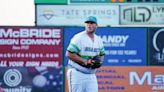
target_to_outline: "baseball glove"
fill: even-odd
[[[99,68],[100,68],[102,64],[101,57],[102,56],[95,56],[91,59],[93,60],[93,65],[91,67],[92,69]]]

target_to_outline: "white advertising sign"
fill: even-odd
[[[36,14],[37,24],[39,26],[73,26],[83,26],[85,21],[86,17],[90,16],[94,16],[97,17],[98,21],[98,25],[101,26],[105,26],[118,25],[119,23],[119,6],[115,5],[116,6],[106,5],[101,6],[95,5],[37,5],[37,16]]]
[[[163,25],[164,23],[164,4],[144,4],[139,5],[121,5],[121,25]]]

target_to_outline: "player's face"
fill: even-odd
[[[85,28],[88,33],[94,33],[96,31],[97,25],[96,23],[92,22],[87,22],[89,23],[85,23]]]

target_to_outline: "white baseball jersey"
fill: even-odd
[[[69,90],[69,92],[98,92],[98,85],[95,73],[96,71],[96,69],[86,68],[82,66],[71,60],[69,60],[68,64],[70,68],[68,69],[67,74]],[[99,55],[104,55],[104,49],[103,44],[100,38],[96,35],[94,35],[94,41],[87,35],[86,31],[84,31],[77,34],[72,38],[70,43],[67,49],[67,51],[69,51],[73,53],[75,53],[84,59],[88,59],[94,56]]]
[[[90,40],[92,39],[87,35],[86,31],[82,31],[84,32],[81,32],[77,34],[72,38],[70,43],[67,49],[67,51],[71,51],[70,52],[78,54],[78,55],[84,59],[88,59],[92,57],[97,55],[101,55],[101,56],[105,54],[103,43],[100,37],[98,37],[95,33],[94,36],[94,40]],[[69,66],[74,68],[81,72],[91,74],[91,73],[95,73],[96,71],[96,69],[86,68],[82,66],[71,60],[69,60],[68,64]]]

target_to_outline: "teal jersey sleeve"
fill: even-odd
[[[100,56],[101,56],[105,55],[105,51],[104,47],[102,48],[101,48],[100,52]]]
[[[99,36],[100,40],[100,46],[101,44],[100,48],[101,46],[100,51],[100,56],[106,55],[105,54],[105,50],[103,42],[101,38]]]
[[[80,51],[80,39],[78,39],[75,35],[71,40],[71,41],[67,49],[67,51],[69,51],[73,53],[79,53]]]

